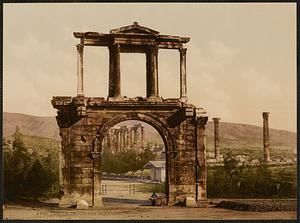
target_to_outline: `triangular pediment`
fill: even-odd
[[[113,34],[143,34],[154,35],[158,35],[159,33],[159,32],[143,26],[138,25],[138,24],[139,23],[135,22],[131,25],[130,25],[122,27],[115,29],[110,30],[110,33]]]

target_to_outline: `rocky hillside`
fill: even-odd
[[[262,128],[254,125],[229,123],[220,122],[220,143],[221,149],[228,148],[249,152],[261,151],[263,143],[262,140]],[[44,137],[59,140],[58,131],[58,127],[56,123],[55,117],[39,117],[22,114],[4,112],[3,132],[5,137],[6,136],[12,135],[18,125],[23,134]],[[274,153],[280,150],[280,154],[286,151],[295,154],[296,150],[296,133],[282,130],[270,129],[271,152],[274,151]],[[145,125],[146,141],[156,142],[160,144],[162,141],[159,135],[154,128],[147,124],[143,123]],[[209,121],[207,125],[207,144],[209,151],[213,151],[213,122]],[[137,121],[127,121],[128,125],[133,125]],[[121,123],[118,125],[126,124],[126,123]]]
[[[16,130],[16,126],[18,126],[23,134],[28,135],[39,136],[41,137],[50,138],[58,140],[59,138],[58,128],[55,117],[40,117],[23,114],[17,113],[12,113],[4,112],[3,115],[3,135],[6,136],[12,135],[15,131]]]

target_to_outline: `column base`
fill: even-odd
[[[94,201],[94,205],[93,203],[92,208],[96,209],[99,208],[103,207],[102,198],[102,196],[100,195],[95,195]]]
[[[153,95],[153,96],[146,97],[148,98],[146,99],[150,102],[160,102],[163,100],[158,96]]]
[[[118,96],[112,97],[108,97],[107,100],[110,101],[123,101],[123,97],[120,95]]]
[[[188,99],[187,96],[181,96],[179,99],[180,102],[187,103]]]

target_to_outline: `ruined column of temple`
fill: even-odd
[[[187,100],[187,96],[186,73],[186,53],[187,49],[185,48],[181,48],[179,49],[180,53],[180,99],[182,102],[186,102]]]
[[[127,138],[126,141],[126,150],[132,149],[131,148],[130,143],[131,133],[128,127],[126,127]]]
[[[120,152],[120,141],[119,132],[117,129],[115,132],[116,140],[116,144],[115,149],[116,147],[116,153]]]
[[[144,126],[142,125],[140,126],[141,130],[141,148],[140,152],[143,152],[144,148],[145,134],[144,130]]]
[[[133,138],[132,130],[133,132],[132,126],[129,130],[130,140],[130,149],[133,149],[133,141],[132,136]]]
[[[109,47],[109,91],[108,98],[111,99],[118,100],[122,98],[121,95],[121,79],[120,74],[121,76],[120,67],[120,45],[118,44],[114,44],[110,46]]]
[[[146,52],[146,65],[147,87],[146,85],[147,91],[147,98],[157,98],[159,97],[158,86],[158,47],[154,46],[149,48],[148,52]]]
[[[215,152],[215,156],[216,162],[219,162],[220,160],[220,155],[219,140],[219,122],[220,118],[213,118],[214,124],[214,140]]]
[[[262,113],[263,119],[263,136],[264,152],[264,161],[267,162],[271,161],[270,157],[269,148],[270,144],[269,137],[269,132],[268,117],[270,113],[268,112],[264,112]]]
[[[120,139],[119,143],[120,141],[120,151],[123,152],[124,151],[123,146],[124,146],[123,143],[124,145],[123,138],[123,130],[121,129],[119,129]]]
[[[123,143],[123,151],[126,151],[126,128],[123,128],[122,131],[123,136],[122,134],[123,137],[122,139]]]
[[[106,137],[107,139],[107,151],[110,153],[112,153],[111,142],[111,132],[109,131]]]
[[[137,127],[134,127],[134,128],[133,132],[134,130],[133,138],[133,148],[137,150],[138,151],[137,145],[138,137],[138,131]]]
[[[103,146],[104,148],[102,149],[107,150],[107,135],[105,135],[102,141]]]
[[[82,96],[84,95],[83,88],[83,51],[84,45],[82,44],[78,44],[76,45],[77,49],[77,96]]]
[[[122,150],[122,134],[121,129],[118,129],[118,138],[119,136],[118,143],[119,145],[118,152],[121,152]]]
[[[117,137],[114,129],[112,132],[112,140],[113,144],[112,142],[113,147],[112,145],[113,148],[112,149],[114,154],[118,153],[117,152]]]

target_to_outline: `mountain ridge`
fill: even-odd
[[[26,114],[18,113],[3,112],[3,136],[5,137],[11,135],[15,132],[16,126],[18,126],[23,134],[37,136],[59,140],[60,140],[59,133],[59,129],[56,122],[56,118],[52,116],[35,116]],[[262,147],[263,132],[262,127],[249,124],[237,123],[221,122],[219,123],[220,135],[220,144],[226,147],[233,147],[261,148]],[[291,149],[296,151],[296,133],[285,130],[271,129],[270,127],[270,137],[271,145],[275,148],[284,148]],[[146,137],[148,137],[148,141],[153,141],[158,143],[162,143],[162,139],[153,127],[145,123],[145,127]],[[206,126],[206,130],[208,150],[212,150],[213,144],[213,121],[209,121]]]

